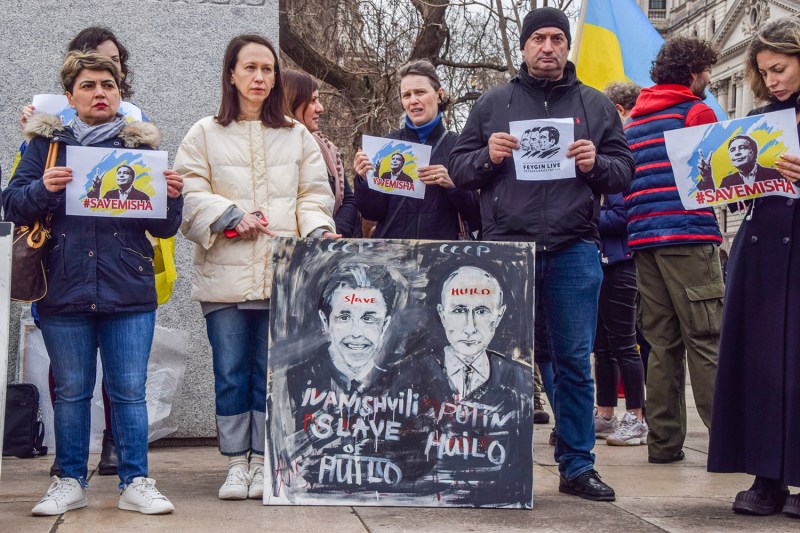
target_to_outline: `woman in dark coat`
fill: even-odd
[[[405,126],[401,129],[390,133],[384,137],[433,146],[430,165],[418,168],[419,179],[426,184],[424,200],[388,194],[369,189],[366,180],[367,172],[373,167],[363,149],[357,152],[353,164],[358,175],[354,181],[356,204],[362,216],[368,220],[377,221],[377,226],[372,236],[380,238],[427,239],[456,240],[459,235],[459,214],[471,232],[480,229],[480,218],[477,193],[456,187],[448,172],[447,165],[450,153],[459,136],[446,130],[442,121],[442,112],[446,107],[448,101],[434,67],[429,61],[419,60],[407,64],[399,69],[401,103],[406,113]]]
[[[751,489],[737,493],[732,509],[740,513],[765,515],[782,512],[800,518],[800,494],[790,495],[788,486],[800,486],[800,326],[800,219],[800,200],[772,196],[758,199],[749,205],[748,213],[734,241],[728,262],[728,274],[709,450],[708,470],[714,472],[745,472],[756,476]],[[786,109],[800,110],[800,20],[780,19],[767,25],[755,36],[748,49],[746,63],[747,75],[756,96],[771,102],[768,106],[751,111],[750,115]],[[800,157],[786,154],[778,161],[777,168],[784,177],[797,184],[800,177]]]
[[[355,202],[354,194],[346,176],[339,149],[320,131],[319,124],[320,115],[326,111],[320,99],[318,82],[310,75],[301,71],[287,70],[282,73],[286,114],[303,124],[311,132],[321,151],[326,165],[330,185],[335,199],[333,216],[336,228],[336,233],[346,238],[361,237],[361,232],[359,215]]]
[[[156,489],[154,480],[148,477],[148,422],[145,396],[147,369],[154,331],[157,303],[152,248],[146,233],[159,238],[173,237],[180,227],[183,204],[181,175],[165,169],[167,208],[165,219],[83,216],[66,213],[66,185],[74,179],[78,188],[85,179],[66,166],[68,147],[79,147],[155,149],[161,137],[156,127],[149,123],[128,123],[119,110],[121,96],[119,88],[123,78],[118,66],[106,55],[73,51],[66,55],[61,71],[61,81],[70,104],[76,111],[76,117],[65,126],[57,116],[37,115],[27,120],[26,133],[30,143],[8,187],[0,193],[5,219],[19,225],[30,225],[46,216],[51,218],[51,235],[46,262],[48,293],[38,303],[40,326],[55,378],[56,399],[54,417],[58,463],[62,471],[32,511],[34,515],[55,516],[87,505],[90,407],[95,381],[98,348],[103,365],[103,379],[111,402],[113,432],[118,445],[119,509],[162,515],[174,511],[172,503]],[[51,167],[51,149],[56,163]]]

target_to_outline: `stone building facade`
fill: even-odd
[[[789,16],[800,17],[800,1],[796,0],[638,0],[639,5],[658,31],[666,38],[679,35],[697,37],[711,41],[721,52],[720,62],[711,71],[712,82],[710,89],[729,116],[735,118],[744,116],[753,108],[763,104],[755,99],[744,78],[744,52],[754,33],[770,20]],[[718,217],[725,239],[723,248],[729,248],[744,214],[732,214],[726,209],[718,209]]]

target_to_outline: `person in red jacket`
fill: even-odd
[[[659,52],[650,73],[657,85],[642,90],[624,130],[636,164],[636,172],[625,197],[628,214],[628,245],[633,250],[637,271],[643,332],[652,349],[648,362],[646,401],[649,428],[648,453],[650,463],[668,463],[684,459],[682,448],[686,436],[685,371],[687,360],[698,412],[705,425],[710,426],[724,287],[719,258],[719,245],[722,239],[713,209],[686,210],[681,203],[664,141],[664,131],[716,122],[715,112],[701,101],[710,82],[710,68],[718,61],[718,52],[706,40],[680,37],[668,40]]]

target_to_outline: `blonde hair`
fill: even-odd
[[[111,59],[103,55],[94,52],[72,51],[66,54],[66,55],[60,71],[62,85],[65,90],[71,93],[73,92],[75,82],[82,71],[86,69],[96,71],[108,71],[112,76],[118,88],[122,80],[122,76],[118,67]]]
[[[768,51],[779,54],[796,57],[800,61],[800,21],[792,18],[782,18],[769,23],[758,32],[748,46],[745,57],[746,77],[755,96],[762,100],[770,100],[771,95],[759,70],[756,56],[763,51]]]

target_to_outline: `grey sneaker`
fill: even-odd
[[[615,415],[610,418],[606,418],[601,416],[595,412],[595,434],[596,438],[605,438],[614,433],[618,427],[618,417]]]
[[[616,432],[606,438],[607,445],[618,446],[642,445],[647,444],[648,426],[644,420],[639,420],[631,412],[626,412]]]

